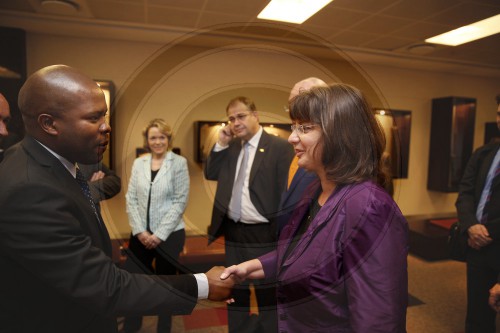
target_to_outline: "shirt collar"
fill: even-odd
[[[257,147],[259,142],[262,135],[263,130],[262,126],[259,126],[259,129],[257,133],[248,141],[249,145],[253,147]]]
[[[73,163],[72,163],[65,158],[55,152],[43,144],[36,140],[39,144],[47,150],[62,163],[65,168],[69,171],[74,178],[76,178],[76,173],[77,165]]]

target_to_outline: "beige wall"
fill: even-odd
[[[484,122],[494,120],[496,106],[494,100],[499,79],[461,74],[451,74],[437,71],[413,70],[357,62],[361,70],[353,72],[352,63],[336,60],[318,62],[308,57],[280,48],[275,48],[268,45],[235,46],[218,49],[202,49],[184,45],[173,49],[160,44],[66,37],[27,33],[28,73],[46,65],[62,63],[77,67],[96,79],[113,80],[118,90],[117,107],[114,115],[118,120],[114,129],[114,152],[117,172],[122,177],[123,189],[121,194],[103,204],[103,212],[113,237],[127,237],[129,232],[124,197],[136,148],[142,145],[141,130],[152,117],[163,117],[173,126],[175,137],[174,146],[181,148],[182,153],[188,160],[191,178],[190,201],[185,215],[190,231],[194,233],[204,233],[209,222],[214,192],[216,184],[203,180],[202,166],[195,161],[194,136],[194,122],[198,120],[223,120],[226,103],[232,97],[242,94],[254,99],[261,114],[261,122],[287,122],[286,114],[283,109],[293,83],[308,76],[317,76],[328,82],[341,81],[356,85],[365,90],[374,105],[412,111],[409,179],[397,180],[395,198],[405,215],[453,212],[456,195],[431,192],[426,189],[430,131],[431,99],[436,97],[457,96],[478,98],[474,147],[481,146]]]

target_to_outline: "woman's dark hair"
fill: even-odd
[[[383,131],[366,99],[361,91],[356,88],[346,84],[334,84],[327,87],[317,87],[301,93],[290,101],[290,117],[294,122],[318,124],[322,131],[321,141],[318,146],[323,146],[322,160],[328,178],[338,184],[348,184],[371,179],[386,189],[391,183],[391,178],[383,163],[382,158],[386,143]]]
[[[157,118],[150,121],[143,131],[144,144],[144,148],[148,150],[149,151],[150,149],[148,143],[148,135],[149,131],[152,127],[156,127],[162,133],[167,136],[168,142],[168,149],[169,151],[172,147],[173,137],[173,133],[171,127],[167,124],[165,120],[158,118]]]

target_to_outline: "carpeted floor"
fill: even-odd
[[[410,255],[408,260],[409,282],[409,307],[407,313],[407,333],[464,333],[464,326],[466,297],[465,286],[465,264],[449,260],[429,262]],[[176,316],[173,320],[172,333],[227,333],[227,317],[224,304],[205,301],[198,304],[193,314],[186,316]],[[141,333],[156,333],[156,317],[145,317]],[[498,316],[497,332],[500,333],[500,316]]]

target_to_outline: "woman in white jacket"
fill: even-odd
[[[190,184],[186,159],[172,152],[172,130],[163,119],[153,119],[146,127],[143,133],[145,146],[151,153],[140,156],[134,161],[126,199],[127,211],[132,232],[129,244],[129,257],[125,265],[130,272],[148,272],[152,274],[173,275],[177,273],[177,261],[185,241],[185,235],[183,215],[187,204]],[[135,332],[140,329],[142,322],[142,317],[126,317],[124,324],[124,332]],[[158,333],[170,332],[171,324],[171,315],[159,316],[157,329]],[[155,263],[153,268],[153,259]]]

